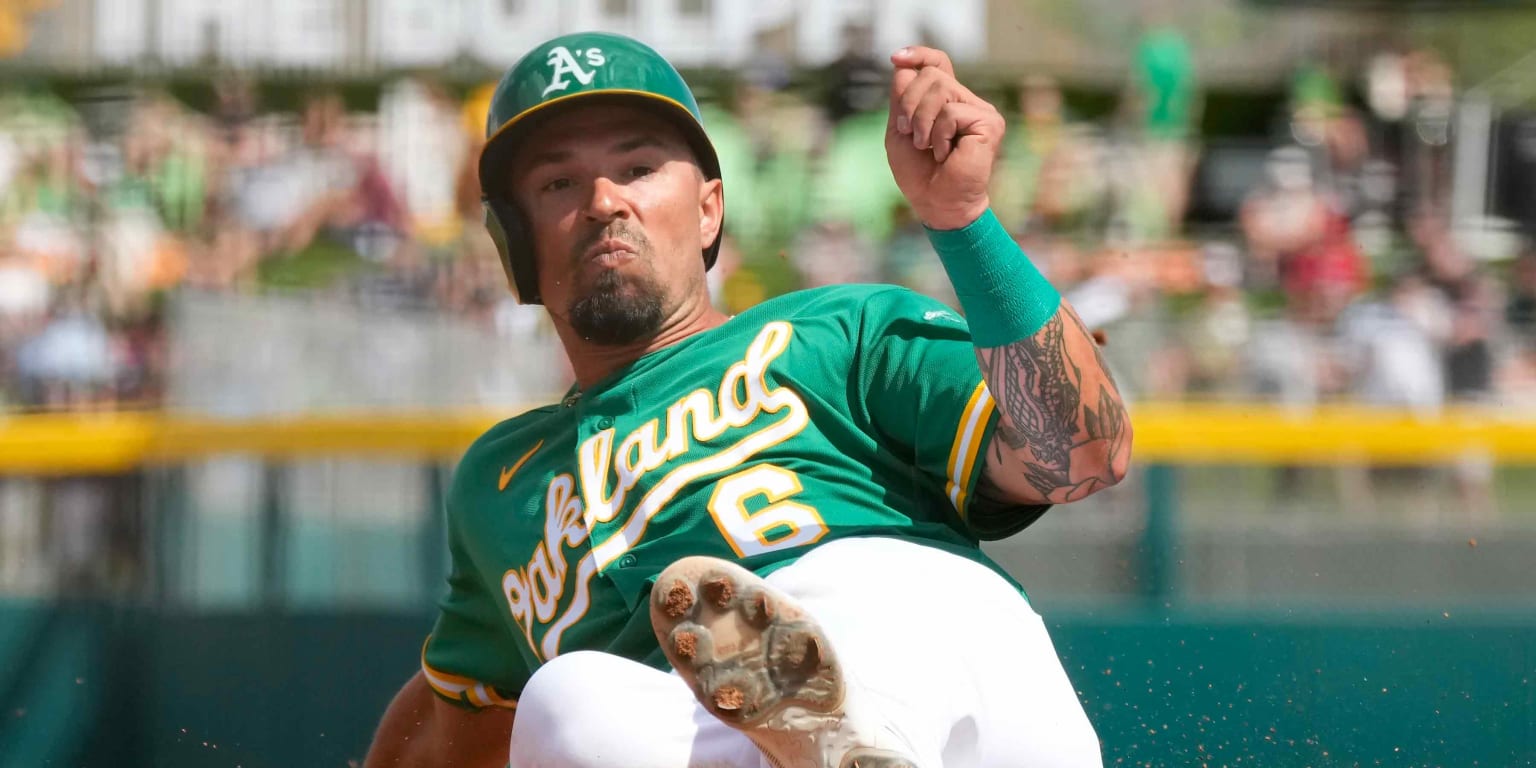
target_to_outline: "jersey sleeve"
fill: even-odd
[[[985,463],[984,452],[998,424],[996,405],[983,380],[967,324],[956,311],[937,301],[905,289],[894,288],[872,294],[865,305],[860,332],[860,389],[867,414],[877,430],[896,449],[908,452],[918,470],[942,481],[945,492],[959,517],[980,538],[996,538],[995,524],[979,525],[968,516]],[[1046,508],[1011,509],[1034,520]],[[988,503],[989,512],[998,505]]]
[[[516,697],[532,674],[517,649],[526,640],[513,634],[503,619],[499,592],[493,590],[475,567],[465,543],[454,495],[450,494],[448,505],[448,527],[451,562],[448,580],[449,592],[439,603],[439,613],[433,629],[423,646],[421,664],[423,675],[435,693],[453,703],[470,708],[498,707],[516,709]]]

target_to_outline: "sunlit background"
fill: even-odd
[[[947,49],[965,82],[1003,109],[1010,127],[992,190],[996,213],[1096,330],[1137,420],[1136,464],[1128,481],[990,548],[1030,588],[1115,766],[1536,766],[1536,166],[1536,8],[1525,2],[1134,0],[0,0],[0,768],[357,765],[388,699],[413,671],[446,571],[440,501],[457,455],[482,428],[562,392],[571,377],[542,311],[515,305],[480,221],[475,165],[490,88],[503,69],[543,38],[585,28],[633,33],[674,59],[697,91],[722,164],[730,216],[711,290],[731,312],[795,288],[853,280],[895,282],[952,302],[945,277],[890,177],[882,147],[889,50],[918,41]]]

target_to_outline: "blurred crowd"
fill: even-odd
[[[1301,406],[1339,399],[1431,412],[1452,401],[1536,401],[1536,254],[1517,238],[1470,240],[1450,214],[1455,73],[1430,50],[1382,51],[1362,71],[1340,71],[1311,60],[1300,66],[1257,149],[1228,164],[1203,141],[1203,98],[1191,50],[1178,30],[1151,28],[1142,37],[1113,108],[1087,118],[1072,109],[1060,83],[1040,74],[989,85],[985,93],[1008,114],[1009,131],[992,192],[996,212],[1092,327],[1105,330],[1118,376],[1138,398],[1261,398]],[[164,91],[138,87],[73,99],[18,89],[0,95],[0,410],[151,408],[161,402],[169,370],[167,344],[177,292],[228,294],[301,292],[368,311],[445,313],[514,335],[542,323],[538,309],[515,306],[482,225],[475,166],[490,87],[456,88],[417,75],[382,83],[368,108],[353,107],[336,91],[316,89],[294,110],[267,106],[260,82],[219,73],[210,104],[196,110]],[[812,73],[764,55],[701,86],[707,127],[718,148],[728,192],[727,240],[711,279],[719,303],[732,311],[796,287],[851,281],[893,281],[953,302],[935,257],[884,168],[886,65],[863,30],[853,28],[843,57]]]

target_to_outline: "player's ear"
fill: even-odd
[[[724,215],[723,186],[721,179],[705,179],[700,187],[699,212],[701,246],[707,247],[715,242],[720,234]]]

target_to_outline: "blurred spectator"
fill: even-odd
[[[1335,208],[1344,216],[1352,218],[1362,209],[1363,178],[1370,155],[1370,147],[1364,122],[1344,94],[1342,85],[1330,70],[1315,61],[1309,61],[1299,68],[1293,79],[1290,100],[1290,133],[1297,144],[1308,151],[1315,186],[1327,192]]]
[[[874,55],[873,29],[867,21],[856,21],[847,23],[843,29],[843,49],[839,56],[820,72],[827,91],[823,104],[826,116],[835,125],[851,116],[881,109],[888,100],[889,86],[889,68],[885,62]]]
[[[119,187],[110,193],[122,197],[122,205],[137,205],[153,208],[166,228],[175,232],[193,232],[200,227],[205,210],[206,190],[206,162],[200,121],[187,115],[180,105],[164,93],[154,93],[139,98],[134,105],[130,130],[123,142],[123,172],[116,180]]]
[[[845,119],[834,129],[829,146],[822,156],[812,187],[805,192],[811,197],[810,221],[817,223],[833,222],[850,225],[868,242],[881,242],[890,236],[893,219],[890,212],[906,202],[888,169],[884,146],[887,117],[885,113],[873,111]],[[872,168],[883,169],[881,173],[871,173]]]
[[[0,259],[0,409],[17,408],[27,405],[24,393],[20,391],[19,373],[16,369],[16,353],[20,346],[34,334],[44,321],[52,300],[52,287],[43,273],[21,258],[12,256]]]
[[[1321,402],[1324,392],[1324,363],[1327,345],[1311,327],[1278,318],[1260,320],[1255,323],[1252,341],[1245,350],[1244,369],[1247,390],[1258,400],[1301,410],[1310,410]]]
[[[1198,118],[1198,89],[1193,55],[1184,33],[1171,22],[1171,10],[1163,3],[1144,5],[1143,30],[1136,44],[1123,109],[1128,111],[1134,133],[1131,176],[1135,182],[1126,201],[1128,224],[1135,240],[1162,240],[1178,234],[1186,209],[1193,165],[1192,146]]]
[[[1044,77],[1031,77],[1019,83],[1017,94],[1019,105],[1018,113],[1010,116],[1000,157],[994,169],[989,192],[994,212],[1002,223],[1012,231],[1021,231],[1029,225],[1032,204],[1038,192],[1038,178],[1044,155],[1048,153],[1060,131],[1063,118],[1060,92],[1053,81]]]
[[[333,93],[322,93],[307,100],[301,118],[301,143],[274,162],[256,169],[236,184],[237,220],[256,237],[260,252],[276,252],[284,257],[266,279],[287,285],[313,285],[333,279],[336,272],[355,268],[351,255],[373,262],[386,261],[409,228],[405,213],[375,157],[351,131],[341,98]],[[325,251],[303,253],[322,236],[344,254],[327,255]]]
[[[1493,286],[1483,276],[1474,276],[1460,282],[1452,296],[1451,319],[1446,352],[1446,370],[1447,394],[1450,400],[1463,403],[1486,403],[1493,393],[1494,365],[1492,338],[1497,312]]]
[[[460,172],[472,150],[478,153],[479,143],[469,140],[462,125],[460,107],[441,85],[423,78],[407,78],[386,86],[380,100],[378,154],[389,189],[396,191],[403,220],[390,220],[395,213],[385,208],[376,212],[385,224],[413,234],[416,243],[429,249],[443,249],[456,245],[462,223],[459,205]]]
[[[1167,21],[1166,14],[1155,10],[1148,16],[1146,28],[1136,45],[1132,84],[1132,92],[1144,135],[1152,139],[1184,141],[1193,135],[1197,96],[1193,56],[1184,33]]]
[[[1102,165],[1102,144],[1083,123],[1069,120],[1058,83],[1047,77],[1035,76],[1024,79],[1019,88],[1019,113],[1010,123],[1001,158],[994,174],[991,198],[999,219],[1013,230],[1051,233],[1083,239],[1101,235],[1108,187]]]
[[[1366,297],[1353,305],[1339,318],[1338,345],[1331,358],[1338,393],[1372,407],[1401,411],[1421,419],[1437,416],[1446,400],[1444,345],[1452,329],[1452,308],[1441,293],[1414,271],[1397,276],[1385,298]],[[1426,521],[1437,513],[1423,494],[1414,492],[1433,480],[1434,472],[1424,467],[1379,466],[1367,468],[1345,466],[1338,469],[1346,490],[1347,508],[1353,515],[1374,515],[1381,498],[1408,498],[1403,504],[1416,517]]]
[[[15,353],[17,382],[22,406],[33,408],[92,410],[113,405],[118,361],[118,351],[100,318],[88,310],[81,296],[73,292],[61,296],[51,311],[48,321],[32,336],[22,342]]]
[[[812,211],[812,197],[803,191],[811,189],[817,143],[825,141],[822,117],[795,94],[774,90],[751,79],[743,79],[733,90],[729,103],[702,106],[704,123],[717,152],[731,204],[729,228],[745,253],[758,257],[781,250],[804,226]]]
[[[1403,174],[1406,187],[1405,204],[1414,207],[1426,206],[1442,208],[1448,204],[1452,182],[1452,160],[1451,129],[1455,107],[1454,75],[1449,65],[1434,50],[1420,49],[1409,54],[1406,63],[1406,72],[1409,88],[1409,104],[1408,119],[1412,128],[1404,151]]]
[[[1353,240],[1348,218],[1337,208],[1336,200],[1314,184],[1311,161],[1305,151],[1293,146],[1274,150],[1267,165],[1267,184],[1250,195],[1240,211],[1240,225],[1249,245],[1255,277],[1261,282],[1277,285],[1285,296],[1287,308],[1295,319],[1328,324],[1347,303],[1367,287],[1367,264]]]
[[[1451,310],[1418,275],[1410,273],[1397,278],[1385,300],[1368,299],[1351,306],[1341,317],[1339,323],[1340,354],[1335,357],[1345,374],[1343,381],[1351,394],[1362,402],[1376,406],[1404,409],[1421,415],[1433,415],[1440,409],[1445,397],[1445,377],[1440,348],[1450,331]]]
[[[1394,187],[1399,184],[1398,177],[1403,167],[1404,150],[1408,145],[1407,120],[1412,98],[1409,81],[1408,58],[1400,48],[1393,47],[1373,55],[1364,69],[1362,86],[1371,135],[1372,155],[1376,160],[1376,179],[1390,174]],[[1370,207],[1382,209],[1393,224],[1402,224],[1404,210],[1399,207],[1395,188],[1392,193],[1369,201]],[[1372,198],[1368,185],[1362,192]]]
[[[771,92],[778,92],[789,88],[795,77],[793,58],[791,52],[794,48],[793,36],[795,31],[793,24],[783,24],[755,31],[748,59],[737,69],[741,82],[754,88]]]
[[[1433,51],[1399,45],[1384,50],[1371,57],[1362,74],[1365,103],[1374,126],[1373,155],[1383,161],[1391,170],[1397,190],[1391,201],[1394,221],[1401,223],[1410,212],[1425,208],[1440,208],[1448,204],[1450,189],[1450,136],[1455,96],[1452,72],[1443,59]],[[1366,139],[1351,137],[1351,144],[1362,144]]]
[[[1242,273],[1241,254],[1234,246],[1215,244],[1207,248],[1203,256],[1207,285],[1190,319],[1184,341],[1189,351],[1187,381],[1182,389],[1192,396],[1224,398],[1237,396],[1244,351],[1251,339],[1253,319],[1242,290]]]
[[[161,93],[136,96],[125,104],[129,124],[122,136],[102,147],[92,168],[100,218],[96,223],[94,246],[101,286],[114,314],[138,309],[151,295],[180,283],[187,269],[189,243],[185,237],[200,230],[205,212],[206,182],[204,149],[197,127],[174,101]]]
[[[21,151],[18,171],[4,195],[3,217],[9,237],[8,247],[17,255],[47,276],[51,284],[60,284],[80,279],[87,267],[88,244],[79,226],[78,213],[80,205],[76,191],[84,185],[79,175],[80,135],[75,127],[57,126],[58,132]]]

